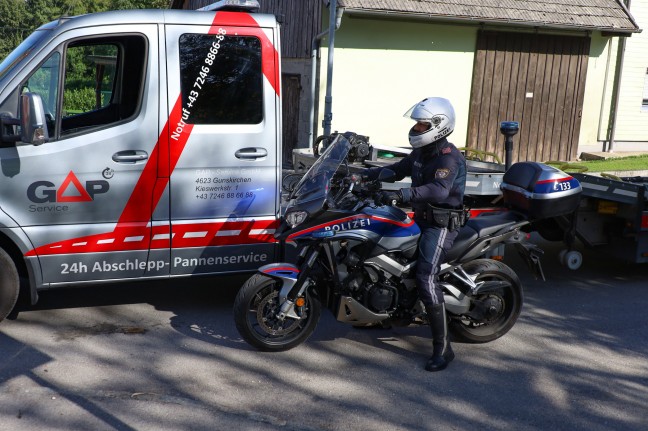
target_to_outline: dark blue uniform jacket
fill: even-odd
[[[435,206],[458,209],[462,208],[465,189],[466,175],[466,164],[464,156],[454,145],[444,138],[436,142],[414,150],[410,154],[394,164],[384,167],[392,170],[397,174],[392,180],[399,180],[406,176],[411,176],[411,188],[401,189],[405,202],[410,202],[413,209],[425,210],[428,203]],[[376,179],[382,167],[370,168],[367,173],[370,179]]]

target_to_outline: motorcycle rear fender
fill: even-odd
[[[535,245],[524,241],[521,241],[514,244],[519,253],[526,263],[531,272],[536,279],[541,279],[544,281],[546,280],[544,274],[543,270],[541,266],[540,258],[544,253],[544,251]]]

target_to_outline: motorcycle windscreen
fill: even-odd
[[[346,158],[351,146],[348,140],[343,135],[338,135],[334,140],[324,151],[302,178],[293,191],[290,196],[293,201],[291,205],[301,205],[307,202],[319,201],[323,204],[330,190],[330,181],[342,163]]]

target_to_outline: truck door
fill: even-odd
[[[48,140],[40,146],[26,141],[1,150],[2,209],[22,227],[35,247],[26,253],[28,259],[39,259],[43,283],[64,283],[88,280],[117,279],[142,276],[149,272],[148,253],[151,240],[150,227],[153,193],[134,193],[144,186],[153,188],[155,176],[146,176],[147,170],[158,169],[154,150],[159,132],[158,83],[154,71],[158,66],[158,25],[114,25],[93,28],[90,35],[87,28],[72,30],[54,39],[36,60],[34,68],[22,71],[0,97],[0,111],[11,117],[20,117],[19,101],[23,92],[39,95],[46,112]]]
[[[248,14],[219,12],[211,25],[167,25],[166,31],[169,107],[169,151],[171,247],[171,274],[218,273],[251,270],[272,261],[275,246],[273,237],[279,206],[280,157],[277,150],[280,140],[279,67],[274,28],[260,28]],[[248,17],[250,26],[233,25],[227,18]]]

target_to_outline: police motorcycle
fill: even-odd
[[[331,142],[289,195],[290,200],[275,237],[286,248],[296,246],[299,251],[296,263],[274,263],[263,266],[239,289],[233,309],[236,326],[243,339],[255,348],[265,351],[282,351],[290,349],[305,341],[316,329],[323,305],[327,307],[338,321],[356,326],[428,324],[428,320],[415,283],[415,268],[420,230],[407,213],[396,207],[376,204],[374,197],[379,190],[382,176],[374,183],[362,183],[358,175],[352,174],[350,164],[357,155],[366,153],[367,142],[362,136],[347,132],[333,137]],[[523,304],[523,292],[520,280],[512,269],[500,261],[482,258],[487,252],[504,243],[514,243],[535,274],[544,278],[538,260],[543,251],[526,241],[527,235],[521,230],[531,222],[521,211],[506,211],[501,214],[470,218],[462,228],[440,271],[439,281],[443,287],[450,332],[454,340],[472,343],[490,342],[506,334],[516,322]]]

